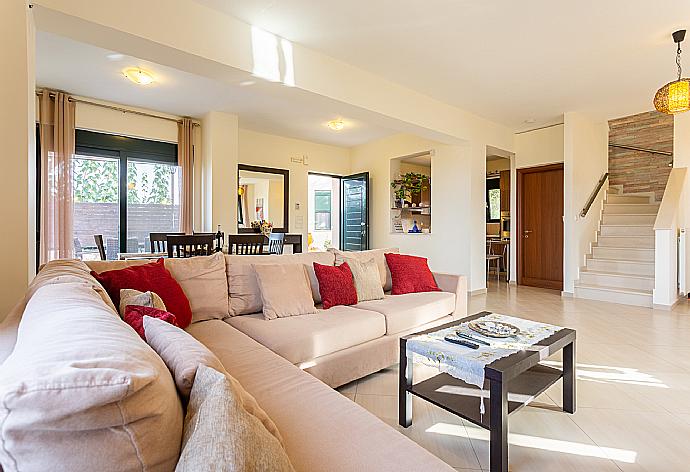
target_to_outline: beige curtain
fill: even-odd
[[[194,158],[194,136],[193,123],[190,118],[183,118],[178,124],[178,165],[181,166],[182,176],[181,195],[181,217],[180,215],[181,230],[188,234],[193,233],[193,180]]]
[[[61,92],[42,90],[39,106],[39,124],[41,159],[41,181],[40,262],[44,263],[54,259],[74,257],[73,226],[72,161],[72,157],[75,151],[75,104],[69,100],[69,95]]]

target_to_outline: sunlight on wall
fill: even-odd
[[[522,434],[509,433],[508,438],[510,445],[545,450],[555,452],[606,459],[628,463],[636,463],[637,452],[628,450],[614,448],[602,447],[592,444],[586,444],[569,441],[558,440]],[[477,427],[440,423],[436,423],[425,432],[462,437],[468,437],[472,439],[489,441],[489,431]]]
[[[291,42],[283,38],[279,38],[275,35],[252,25],[252,43],[253,65],[252,73],[256,76],[274,82],[281,82],[285,85],[290,86],[295,86],[295,80],[293,56],[293,47]]]

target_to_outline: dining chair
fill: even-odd
[[[80,238],[74,237],[73,239],[74,251],[74,255],[76,259],[80,259],[80,261],[83,257],[83,248],[79,239]]]
[[[493,263],[496,275],[498,281],[500,280],[500,276],[501,268],[503,267],[505,259],[507,244],[502,242],[498,242],[490,241],[488,244],[488,249],[486,257],[487,265],[487,279],[489,275]],[[500,253],[496,253],[495,246],[501,246]]]
[[[228,235],[228,242],[229,254],[246,255],[263,255],[265,254],[263,250],[265,241],[265,236],[261,234],[246,235]]]
[[[285,233],[275,233],[271,232],[268,238],[268,254],[283,254],[284,243],[285,237]]]
[[[168,234],[166,237],[166,245],[169,258],[185,258],[197,256],[210,255],[214,253],[214,235],[174,235]]]
[[[150,232],[149,235],[150,244],[151,248],[151,252],[167,252],[167,235],[183,235],[186,233],[178,232],[167,232],[169,233],[161,232]]]
[[[106,253],[105,246],[103,240],[103,235],[99,234],[98,235],[94,235],[94,237],[95,243],[99,253],[100,259],[101,260],[106,260]]]

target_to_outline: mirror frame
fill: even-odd
[[[289,221],[289,170],[242,164],[238,164],[237,177],[237,185],[239,188],[240,175],[240,171],[244,170],[247,171],[282,175],[284,179],[283,182],[284,186],[283,199],[284,197],[283,214],[284,227],[274,227],[273,231],[277,232],[288,233]],[[253,228],[240,228],[236,222],[238,233],[254,233]],[[234,193],[237,194],[237,189]]]

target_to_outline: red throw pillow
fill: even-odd
[[[319,283],[319,290],[322,300],[324,310],[337,305],[353,305],[358,302],[356,290],[351,270],[346,262],[338,266],[331,266],[319,264],[315,262],[313,264],[316,276]]]
[[[145,332],[143,324],[143,320],[144,316],[148,316],[161,319],[175,326],[179,326],[175,315],[166,311],[155,308],[138,305],[128,305],[125,310],[124,321],[134,328],[144,341],[146,341]]]
[[[430,270],[426,258],[408,255],[390,253],[386,253],[385,257],[392,276],[392,294],[397,295],[409,293],[440,291]]]
[[[154,292],[160,296],[168,311],[174,314],[181,328],[185,328],[191,323],[192,315],[190,304],[187,297],[179,284],[164,266],[164,259],[160,258],[156,261],[144,265],[132,266],[118,270],[112,270],[99,273],[91,271],[92,275],[102,284],[110,296],[115,306],[119,307],[121,289],[134,289],[144,292],[149,291]]]

